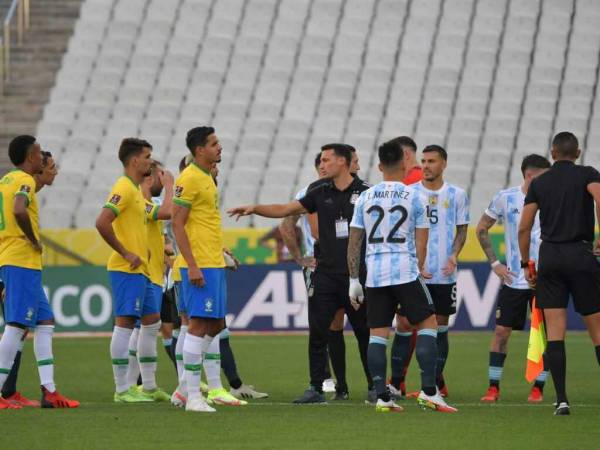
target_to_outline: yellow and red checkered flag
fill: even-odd
[[[525,376],[528,382],[533,382],[544,369],[543,354],[545,351],[547,342],[542,310],[537,307],[535,296],[531,308],[531,324],[527,356],[526,372]],[[529,267],[530,272],[535,280],[536,276],[535,264],[530,260]]]

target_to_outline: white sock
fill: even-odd
[[[204,350],[204,338],[187,333],[185,337],[185,341],[183,351],[183,356],[185,368],[185,378],[188,392],[190,397],[196,395],[200,395],[200,386],[202,367],[202,357]]]
[[[6,324],[4,332],[0,341],[0,389],[2,388],[11,369],[17,352],[20,347],[22,348],[22,340],[25,330],[21,328],[16,327]]]
[[[157,388],[156,380],[157,356],[157,338],[161,324],[160,320],[150,325],[141,325],[138,342],[138,360],[140,367],[140,371],[144,390],[153,390]]]
[[[50,392],[54,392],[56,389],[54,381],[54,363],[52,349],[52,338],[54,329],[54,325],[39,325],[35,328],[34,339],[34,353],[36,358],[40,380],[40,384],[46,388]]]
[[[127,371],[129,363],[128,358],[128,346],[130,337],[133,331],[132,329],[115,326],[114,328],[110,346],[110,350],[112,361],[113,372],[116,388],[116,392],[121,393],[127,391],[129,386],[127,380]]]
[[[128,349],[129,356],[128,359],[129,363],[127,371],[127,382],[129,386],[136,386],[140,373],[140,368],[137,357],[137,349],[139,333],[139,328],[134,328],[129,340]]]
[[[222,388],[220,373],[221,369],[220,357],[220,339],[218,337],[213,338],[203,358],[204,362],[203,364],[208,386],[210,390]]]
[[[185,373],[183,357],[183,349],[186,335],[187,335],[188,326],[182,325],[180,330],[175,352],[177,369],[178,374],[179,384],[178,388],[179,392],[185,395],[187,392],[185,377]]]

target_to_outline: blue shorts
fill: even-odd
[[[54,316],[47,297],[43,289],[42,282],[42,274],[41,270],[31,269],[13,266],[2,266],[0,269],[0,277],[3,281],[5,285],[4,316],[5,323],[14,323],[29,327],[35,327],[37,323],[42,321],[53,320]]]
[[[183,285],[181,281],[176,281],[178,282],[174,282],[174,286],[176,295],[177,309],[179,314],[186,314],[187,310],[185,304],[185,298],[183,290]]]
[[[227,300],[226,276],[224,268],[209,268],[201,269],[205,280],[205,284],[202,288],[192,285],[189,281],[187,268],[181,269],[183,291],[187,313],[189,317],[211,318],[218,319],[224,318],[226,314]]]
[[[114,271],[109,271],[109,275],[113,294],[113,308],[115,317],[128,316],[132,316],[137,318],[160,312],[160,302],[157,304],[152,284],[146,276],[142,274],[136,274]]]

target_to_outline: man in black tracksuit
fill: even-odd
[[[309,346],[310,388],[294,403],[323,403],[325,399],[322,389],[326,362],[326,350],[330,325],[337,310],[344,308],[358,340],[364,370],[368,380],[368,388],[372,391],[372,383],[367,364],[367,355],[369,332],[366,322],[366,307],[364,303],[357,311],[352,307],[348,295],[348,284],[347,251],[349,228],[354,209],[354,204],[362,192],[370,186],[350,173],[352,154],[349,146],[342,144],[329,144],[322,147],[321,162],[330,178],[313,183],[308,189],[304,198],[280,205],[258,205],[235,208],[229,211],[230,216],[238,216],[257,214],[265,217],[278,218],[307,213],[318,212],[319,244],[319,251],[317,255],[317,266],[313,276],[314,293],[309,299]],[[361,273],[363,282],[367,274]]]

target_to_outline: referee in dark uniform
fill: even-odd
[[[543,309],[546,325],[548,343],[546,351],[546,360],[552,375],[557,395],[556,415],[570,415],[566,387],[566,358],[564,342],[567,320],[566,308],[571,295],[575,309],[583,318],[595,347],[597,359],[600,364],[600,259],[600,239],[594,242],[594,202],[598,220],[600,224],[600,173],[592,167],[574,165],[581,153],[577,139],[571,132],[562,132],[553,137],[551,154],[555,162],[550,170],[533,180],[527,194],[519,228],[519,243],[522,259],[521,263],[529,282],[537,286],[537,305]],[[540,214],[541,240],[537,281],[528,269],[530,234],[538,209]]]
[[[322,389],[326,363],[326,351],[330,326],[335,314],[340,308],[344,308],[358,340],[363,366],[370,390],[372,389],[372,380],[368,371],[367,355],[369,332],[366,322],[366,308],[364,304],[356,311],[352,306],[348,296],[349,280],[347,262],[347,253],[349,226],[354,210],[354,205],[360,194],[370,186],[350,173],[352,154],[351,147],[344,144],[329,144],[322,147],[321,162],[330,178],[317,181],[307,189],[307,193],[304,198],[280,205],[258,205],[235,208],[228,211],[230,216],[240,216],[255,214],[265,217],[278,218],[307,213],[318,212],[319,250],[315,253],[317,264],[313,277],[314,293],[309,299],[309,348],[310,388],[294,403],[323,403],[325,399]],[[363,284],[367,274],[362,272]]]

